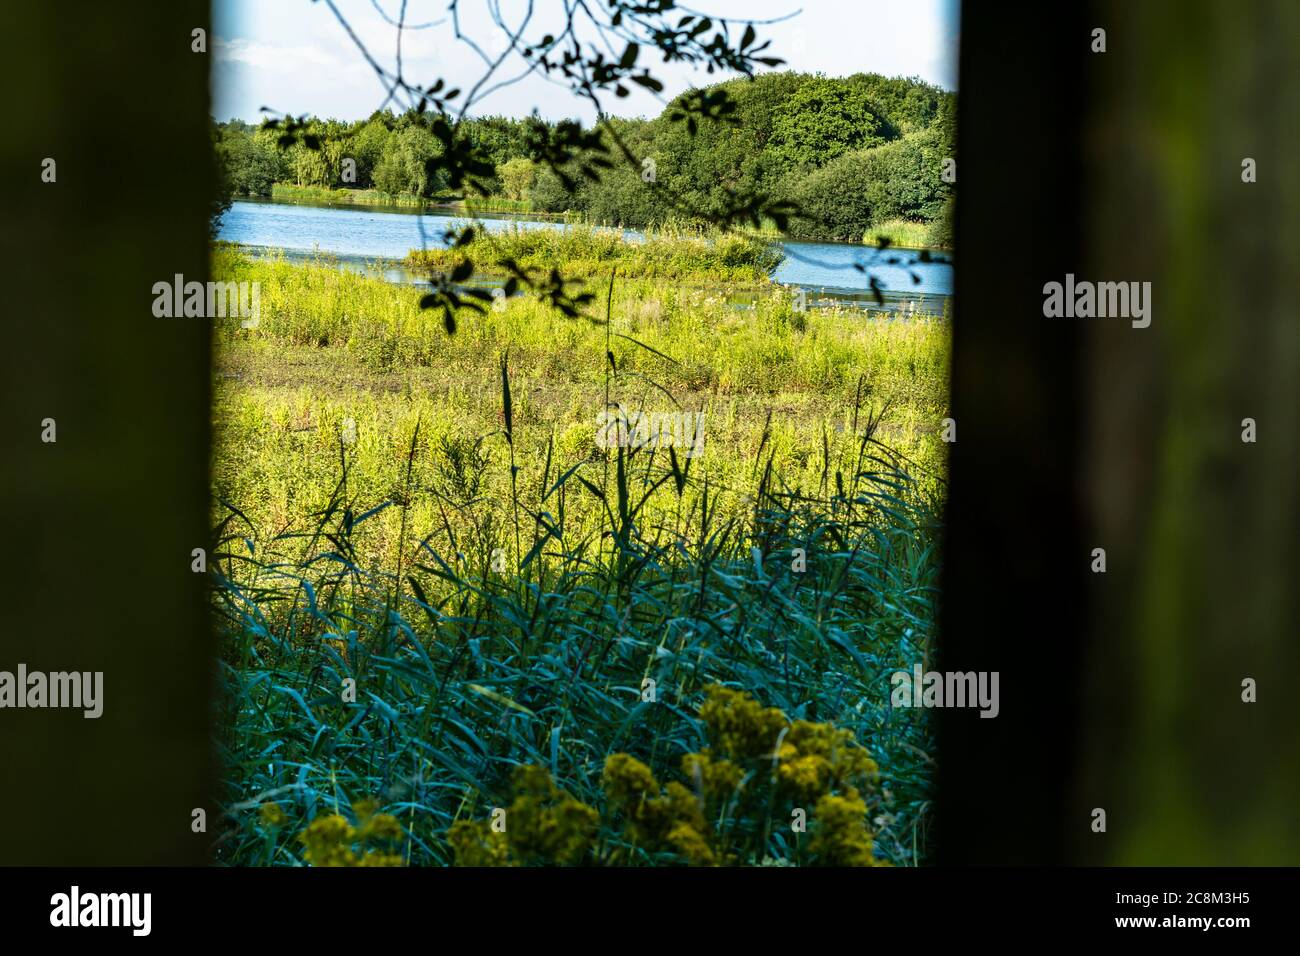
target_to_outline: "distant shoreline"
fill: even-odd
[[[368,208],[400,213],[432,212],[438,214],[503,216],[559,223],[582,222],[580,215],[574,212],[550,213],[523,208],[527,203],[506,201],[464,199],[437,201],[404,195],[393,197],[375,190],[319,187],[278,183],[273,186],[271,196],[235,196],[236,201],[350,208]],[[887,247],[906,251],[952,253],[952,247],[927,245],[917,241],[925,224],[898,220],[869,229],[860,243],[831,239],[780,237],[783,243],[854,245],[881,248],[881,237],[888,239]],[[610,228],[636,228],[612,226]]]

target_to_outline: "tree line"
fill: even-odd
[[[574,122],[495,116],[463,119],[452,130],[430,113],[379,111],[355,123],[309,117],[253,125],[237,120],[214,125],[213,137],[227,196],[270,196],[274,184],[375,190],[385,196],[443,200],[466,194],[512,200],[539,212],[574,212],[593,222],[639,227],[714,215],[735,205],[736,197],[767,195],[792,207],[786,228],[793,237],[861,241],[871,228],[896,219],[928,223],[931,245],[950,245],[951,172],[955,151],[955,94],[915,78],[890,78],[868,73],[837,79],[788,71],[729,81],[680,94],[654,119],[608,119],[589,130]],[[453,187],[441,156],[458,149],[480,160],[470,176]]]

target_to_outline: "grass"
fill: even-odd
[[[413,250],[405,261],[410,267],[449,273],[468,256],[479,271],[491,275],[508,275],[503,263],[511,261],[526,269],[545,274],[562,263],[564,276],[588,279],[608,277],[614,270],[643,279],[689,279],[703,282],[765,284],[783,256],[776,245],[762,239],[729,233],[716,233],[688,227],[660,227],[646,230],[642,240],[629,240],[622,231],[576,223],[564,228],[527,228],[517,225],[500,232],[479,232],[473,242],[462,249]]]
[[[417,208],[432,205],[429,200],[409,194],[392,195],[373,189],[355,189],[314,186],[301,186],[285,183],[277,183],[272,186],[272,200],[278,202],[322,202],[374,206],[391,206]]]
[[[934,224],[927,222],[896,219],[883,222],[867,229],[863,241],[866,245],[880,246],[882,238],[888,240],[889,245],[897,248],[916,249],[941,248],[933,242]]]
[[[481,213],[508,213],[535,214],[530,200],[516,200],[501,196],[482,197],[475,195],[470,195],[450,205],[461,208],[470,214]],[[565,214],[553,214],[558,218],[563,218]]]
[[[260,281],[262,316],[256,329],[217,319],[215,596],[223,628],[225,707],[221,722],[228,815],[217,849],[228,864],[303,862],[298,834],[320,817],[370,799],[401,823],[403,861],[451,863],[448,829],[518,803],[517,767],[537,764],[568,794],[613,820],[603,768],[618,753],[643,761],[660,781],[692,784],[680,761],[711,743],[699,706],[709,685],[741,688],[791,721],[832,722],[868,748],[881,774],[864,798],[877,858],[906,865],[926,858],[933,743],[927,712],[890,709],[888,675],[931,655],[944,450],[936,435],[946,400],[948,330],[942,323],[869,321],[850,309],[795,310],[790,290],[771,285],[745,311],[730,307],[724,290],[640,277],[603,282],[595,318],[571,320],[526,295],[460,318],[458,334],[448,338],[438,316],[417,309],[420,292],[321,265],[253,261],[223,249],[214,264],[221,279]],[[739,790],[708,806],[702,839],[719,858],[741,863],[812,862],[825,858],[789,831],[790,803],[745,803]],[[627,409],[704,411],[706,444],[697,458],[660,448],[597,448],[595,417],[613,402]],[[629,842],[626,830],[603,821],[583,863],[683,863],[671,852]]]
[[[533,212],[531,202],[527,200],[514,200],[500,196],[483,197],[479,196],[427,198],[406,193],[395,195],[372,189],[339,188],[316,186],[301,186],[290,183],[277,183],[272,186],[271,198],[278,202],[319,202],[384,207],[447,209],[472,215],[482,213],[506,213],[547,215]],[[565,218],[564,214],[555,214],[552,218]]]

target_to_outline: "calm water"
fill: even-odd
[[[415,247],[441,245],[446,230],[463,226],[467,220],[450,216],[301,204],[236,201],[223,217],[218,238],[252,247],[283,250],[292,255],[325,253],[357,266],[374,259],[401,259]],[[912,263],[917,254],[899,250],[880,251],[852,244],[786,242],[784,259],[772,278],[779,283],[802,286],[815,295],[821,293],[874,306],[868,280],[874,276],[882,285],[888,307],[897,309],[916,308],[942,312],[944,299],[952,293],[952,266],[950,262]],[[481,225],[490,230],[551,227],[556,223],[519,217],[481,218]],[[385,276],[394,281],[414,280],[399,269],[384,269]],[[867,267],[865,273],[854,268],[855,261]],[[639,238],[638,232],[626,231],[630,238]]]

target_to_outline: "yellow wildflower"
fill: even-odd
[[[328,814],[316,818],[298,838],[306,845],[305,856],[307,862],[314,866],[328,867],[341,866],[355,866],[357,858],[351,847],[356,838],[356,830],[339,814]]]
[[[366,817],[359,830],[359,839],[363,841],[383,841],[396,842],[402,840],[405,834],[400,822],[393,815],[385,813],[377,813]]]
[[[832,790],[847,788],[875,777],[878,768],[866,750],[857,744],[851,731],[834,728],[832,724],[795,721],[779,748],[777,773],[779,781],[799,799],[811,800]]]
[[[809,848],[820,866],[876,866],[871,834],[866,824],[867,807],[856,790],[850,790],[845,796],[825,795],[816,803],[814,832]]]
[[[717,751],[739,760],[771,755],[781,731],[788,725],[784,712],[776,708],[763,708],[746,693],[712,684],[706,691],[706,700],[700,709],[700,717],[704,720],[712,743]]]
[[[596,810],[577,800],[556,786],[545,769],[534,764],[517,767],[513,779],[515,798],[505,814],[505,832],[492,831],[486,824],[460,821],[447,833],[459,866],[495,866],[525,864],[572,865],[581,862],[594,843],[600,820]]]
[[[796,798],[805,800],[815,798],[827,792],[831,776],[831,766],[829,761],[817,754],[802,755],[794,745],[784,743],[780,750],[777,772],[778,779],[783,786],[792,791]]]
[[[687,753],[682,760],[682,773],[695,783],[702,793],[711,798],[724,798],[730,796],[738,788],[743,777],[743,770],[729,760],[714,757],[708,749],[698,753]]]
[[[466,867],[497,867],[514,865],[511,859],[505,833],[494,831],[484,822],[461,820],[453,824],[446,835],[453,850],[455,865]]]
[[[549,798],[525,794],[516,798],[507,812],[507,836],[510,849],[518,859],[524,862],[551,865],[572,865],[581,861],[594,842],[600,817],[594,809],[567,795]]]
[[[708,843],[698,830],[683,823],[674,826],[667,835],[667,842],[692,865],[705,866],[713,864],[715,859],[713,852]]]
[[[657,795],[661,787],[648,766],[626,753],[616,753],[607,757],[602,776],[602,783],[604,791],[611,802],[621,807],[638,804],[644,797]]]
[[[375,813],[379,805],[377,801],[363,801],[353,805],[353,809],[357,814],[360,827],[355,827],[339,813],[318,816],[300,835],[299,839],[305,846],[304,858],[310,865],[323,867],[386,866],[404,866],[403,857],[389,848],[377,849],[366,846],[375,842],[396,843],[404,838],[405,833],[397,819],[391,815]]]

